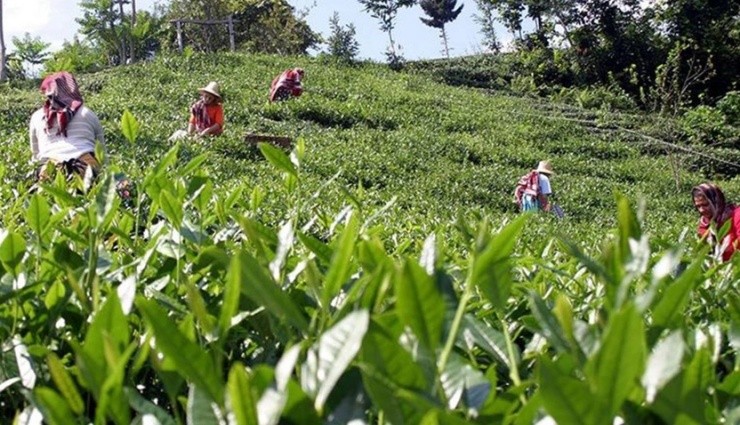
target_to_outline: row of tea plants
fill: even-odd
[[[627,197],[616,197],[616,226],[598,255],[593,256],[565,237],[527,246],[516,243],[524,230],[540,218],[526,215],[510,220],[457,221],[453,234],[428,233],[418,255],[387,251],[382,221],[390,206],[368,208],[348,194],[344,206],[329,214],[320,205],[322,189],[309,198],[296,196],[303,182],[305,144],[301,139],[289,155],[267,144],[259,148],[283,190],[275,195],[287,206],[276,227],[257,220],[264,194],[257,188],[244,197],[245,184],[219,190],[204,166],[206,154],[183,161],[182,148],[176,145],[150,167],[141,167],[143,177],[130,204],[123,206],[110,170],[86,195],[60,178],[31,194],[14,191],[6,201],[0,245],[0,337],[3,342],[0,394],[0,414],[15,423],[84,424],[249,424],[308,423],[451,424],[463,423],[660,424],[736,423],[740,418],[740,363],[736,354],[740,340],[740,268],[711,259],[707,248],[691,242],[669,245],[651,242]],[[122,119],[123,136],[133,144],[140,125],[128,112]],[[464,246],[463,254],[446,251],[447,238]]]

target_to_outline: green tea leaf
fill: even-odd
[[[255,258],[245,251],[241,251],[232,258],[227,279],[239,279],[242,294],[251,299],[259,305],[263,306],[280,320],[286,320],[293,326],[302,331],[308,329],[308,323],[301,310],[286,293],[282,291],[262,265],[259,264]]]
[[[521,355],[518,347],[514,345],[514,351],[517,364],[513,365],[511,363],[508,354],[505,335],[497,330],[468,313],[463,318],[463,326],[460,338],[473,343],[490,354],[509,369],[517,366]]]
[[[207,392],[200,390],[198,386],[191,384],[189,387],[186,411],[189,423],[203,425],[220,425],[223,423],[219,414],[220,410],[218,407],[208,395]]]
[[[175,198],[172,194],[167,191],[162,191],[159,198],[159,202],[163,212],[170,221],[175,229],[180,229],[183,218],[183,211],[182,202]]]
[[[450,409],[456,409],[461,401],[465,402],[465,406],[476,410],[480,408],[488,396],[491,390],[491,385],[480,370],[472,365],[459,355],[453,353],[446,365],[445,369],[441,374],[440,379],[448,402],[447,407]]]
[[[291,176],[297,176],[297,170],[286,154],[278,148],[266,143],[260,142],[258,146],[264,157],[275,167],[281,171],[287,173]]]
[[[101,231],[105,231],[109,224],[115,211],[113,207],[117,196],[115,189],[115,182],[111,175],[107,175],[105,179],[99,184],[98,191],[96,195],[96,211],[97,226]]]
[[[685,345],[680,331],[675,331],[657,343],[648,359],[646,369],[641,380],[646,392],[645,400],[649,403],[653,402],[658,391],[681,370],[681,363],[684,355]]]
[[[533,315],[540,327],[542,334],[553,347],[562,353],[567,353],[571,351],[569,342],[565,333],[556,317],[550,310],[544,301],[538,294],[531,292],[529,299],[529,305]]]
[[[548,413],[555,419],[558,424],[589,425],[597,425],[594,417],[595,401],[593,396],[590,392],[587,383],[576,379],[561,372],[552,361],[543,356],[538,359],[538,374],[539,392],[544,406]]]
[[[156,348],[172,360],[180,373],[194,384],[205,391],[211,399],[222,405],[224,394],[224,386],[209,354],[201,347],[187,338],[157,305],[156,302],[139,297],[136,301],[136,305],[154,332],[156,340]]]
[[[693,264],[680,275],[677,280],[668,286],[653,309],[653,320],[656,327],[674,328],[679,326],[684,316],[686,305],[688,304],[691,291],[702,281],[701,276],[703,263],[703,259],[696,259]]]
[[[236,425],[258,425],[256,406],[256,402],[252,390],[250,379],[243,365],[237,362],[232,367],[230,370],[227,383],[227,395],[226,402],[227,408],[233,414]]]
[[[0,260],[11,273],[18,274],[18,268],[26,251],[25,241],[22,236],[16,233],[0,229]]]
[[[223,301],[218,321],[218,326],[220,335],[220,339],[225,337],[228,331],[231,327],[231,320],[238,310],[241,288],[241,276],[237,273],[229,273],[226,280],[223,295]]]
[[[359,229],[359,220],[356,213],[352,213],[334,251],[329,269],[326,274],[323,301],[327,305],[333,297],[337,295],[341,287],[347,280],[351,274],[352,261],[351,261],[358,235]]]
[[[127,387],[126,386],[123,390],[127,398],[132,409],[141,415],[149,415],[154,417],[158,421],[160,425],[175,425],[178,423],[163,409],[145,398],[135,390]],[[134,419],[133,424],[138,425],[143,425],[141,417]]]
[[[613,417],[629,394],[637,384],[637,379],[641,374],[644,368],[646,353],[644,325],[642,317],[638,314],[634,306],[631,305],[611,316],[598,353],[590,359],[586,366],[586,372],[596,390],[596,395],[599,400],[604,402],[605,414],[609,417]]]
[[[134,144],[138,136],[140,125],[136,119],[130,111],[126,109],[123,114],[121,118],[121,129],[124,136],[131,144]]]
[[[197,156],[191,160],[179,171],[180,175],[184,176],[188,176],[200,167],[204,163],[208,160],[209,155],[208,153],[204,153]]]
[[[509,224],[495,236],[491,240],[481,253],[475,257],[473,265],[472,281],[497,309],[504,310],[510,293],[512,281],[511,271],[512,267],[511,256],[519,234],[527,219],[527,215],[522,215]]]
[[[445,318],[446,308],[445,302],[432,277],[414,261],[409,259],[396,274],[394,281],[396,296],[396,309],[398,316],[414,333],[420,342],[430,353],[434,353],[440,343]]]
[[[37,193],[31,197],[26,215],[29,226],[38,236],[42,235],[44,230],[49,222],[51,217],[49,204],[44,197]]]
[[[324,264],[328,265],[331,260],[332,252],[331,248],[321,241],[311,235],[300,232],[296,235],[303,245],[316,255],[319,261]]]
[[[42,387],[36,387],[33,392],[33,400],[40,411],[42,412],[45,422],[51,425],[67,425],[77,422],[74,414],[61,396],[50,388]]]
[[[708,349],[704,348],[697,351],[689,365],[666,384],[659,392],[651,406],[651,410],[655,411],[666,423],[677,424],[704,424],[709,423],[705,415],[705,406],[707,395],[706,389],[709,383],[708,377],[713,375],[712,370],[711,356]]]
[[[76,386],[59,358],[54,353],[50,353],[47,357],[47,364],[49,368],[49,372],[56,386],[63,396],[71,410],[76,414],[81,414],[84,408],[83,402]]]
[[[325,403],[336,383],[359,351],[369,323],[369,313],[365,310],[359,310],[349,314],[331,328],[322,334],[318,342],[308,350],[306,362],[302,366],[301,380],[302,388],[310,395],[315,395],[314,404],[317,411],[322,412]]]

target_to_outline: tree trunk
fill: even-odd
[[[134,28],[136,24],[136,0],[131,0],[131,8],[132,12],[131,23],[131,29],[130,52],[130,59],[132,63],[136,61],[135,50],[135,44],[133,38],[134,38],[133,34]]]
[[[449,51],[448,42],[444,25],[442,25],[440,29],[441,31],[441,37],[443,41],[445,57],[449,59],[450,55],[449,56]]]
[[[392,31],[390,28],[388,31],[390,46],[390,51],[394,57],[396,57],[395,44],[395,43],[392,36]]]
[[[7,78],[6,59],[6,54],[4,38],[3,21],[3,9],[2,0],[0,0],[0,82],[4,82]]]
[[[119,49],[120,61],[120,65],[126,64],[126,55],[127,53],[125,36],[122,34],[120,41],[121,44]],[[124,13],[123,6],[124,0],[118,0],[119,11],[120,15],[121,22],[121,26],[123,29],[124,17]]]

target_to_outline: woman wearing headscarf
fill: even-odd
[[[269,98],[270,102],[281,101],[286,100],[292,97],[297,97],[301,96],[303,89],[301,84],[301,80],[306,72],[301,68],[286,69],[278,76],[272,80]]]
[[[75,78],[69,72],[58,72],[45,77],[39,89],[45,97],[43,106],[32,114],[29,126],[30,144],[33,160],[41,165],[36,174],[36,178],[44,180],[49,178],[48,172],[50,163],[70,176],[76,174],[85,177],[88,172],[91,177],[95,177],[101,168],[95,153],[95,146],[97,141],[104,147],[104,132],[101,124],[95,113],[85,106]]]
[[[728,204],[722,191],[718,186],[710,183],[702,183],[692,189],[692,196],[694,205],[700,216],[697,230],[699,237],[707,241],[714,246],[716,252],[721,254],[723,261],[728,261],[740,246],[740,208],[732,204]],[[718,243],[716,232],[720,230],[729,220],[730,227],[725,237]]]

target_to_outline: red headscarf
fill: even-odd
[[[67,135],[66,130],[68,123],[83,104],[83,100],[77,83],[73,75],[67,72],[57,72],[46,77],[41,84],[40,90],[47,98],[43,107],[46,120],[46,128],[47,134],[54,126],[56,122],[59,128],[57,134],[62,134]]]
[[[699,223],[698,230],[701,235],[705,234],[709,227],[712,221],[719,229],[731,216],[735,207],[734,205],[726,203],[725,197],[721,189],[717,186],[711,183],[702,183],[692,189],[692,197],[703,196],[709,204],[711,209],[711,218],[702,216]]]

